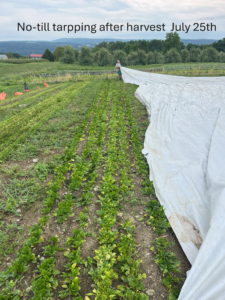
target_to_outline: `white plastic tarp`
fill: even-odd
[[[134,95],[146,106],[150,123],[146,131],[143,152],[149,165],[150,173],[150,178],[153,182],[159,202],[164,206],[166,215],[192,267],[182,289],[179,300],[225,300],[225,294],[225,77],[211,77],[191,78],[157,74],[142,72],[126,68],[121,68],[124,82],[139,85]]]

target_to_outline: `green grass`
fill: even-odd
[[[58,93],[60,91],[68,86],[68,82],[67,84],[55,85],[54,86],[50,88],[45,88],[47,89],[40,92],[22,95],[16,98],[16,97],[10,98],[12,99],[14,98],[13,103],[9,103],[8,105],[0,106],[0,122],[5,120],[21,112],[22,110],[27,109],[46,99],[46,98]],[[19,99],[21,100],[16,100]]]
[[[16,222],[9,223],[3,222],[0,221],[0,264],[3,257],[7,255],[12,254],[14,249],[19,243],[18,243],[20,239],[23,232],[23,228],[19,226]]]
[[[61,63],[55,62],[46,62],[44,63],[39,63],[25,64],[21,64],[17,65],[13,64],[0,63],[0,78],[7,76],[5,75],[10,75],[15,76],[19,74],[28,73],[33,74],[31,73],[42,72],[46,72],[51,70],[54,64],[54,67],[60,64]]]
[[[17,65],[14,64],[0,63],[0,76],[1,82],[11,85],[15,84],[15,82],[32,82],[32,77],[33,79],[38,75],[47,76],[42,78],[47,80],[49,76],[54,75],[62,76],[68,73],[81,73],[86,72],[90,73],[95,72],[114,72],[115,70],[114,65],[102,67],[96,65],[88,66],[83,66],[76,64],[64,64],[60,62],[45,62],[43,63],[37,63]],[[148,70],[152,72],[160,72],[170,74],[169,72],[172,70],[181,70],[181,71],[190,69],[195,70],[214,70],[213,75],[224,76],[225,63],[178,63],[174,64],[143,65],[131,66],[126,67],[141,70]],[[203,72],[200,76],[213,76]],[[2,86],[0,86],[0,91],[1,93]],[[183,73],[181,74],[176,75],[182,75]]]
[[[8,159],[20,161],[29,158],[33,158],[41,154],[48,154],[51,149],[63,149],[70,140],[73,134],[76,127],[82,120],[89,107],[89,105],[103,82],[95,80],[89,83],[75,94],[71,100],[70,104],[68,104],[63,108],[52,113],[47,120],[43,123],[41,127],[27,135],[26,140],[22,143],[18,143],[17,148],[12,151],[9,155]]]

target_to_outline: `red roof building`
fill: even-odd
[[[42,58],[42,54],[32,54],[31,53],[30,58],[35,59],[41,59]]]

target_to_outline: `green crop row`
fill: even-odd
[[[54,111],[60,110],[69,103],[70,103],[72,96],[78,92],[76,89],[74,92],[72,90],[71,94],[73,95],[68,96],[68,98],[61,102],[60,100],[59,104],[57,101],[48,111],[48,113],[42,112],[44,113],[44,117],[40,118],[40,120],[38,121],[30,128],[18,137],[17,138],[16,140],[3,150],[0,154],[0,162],[4,160],[9,154],[12,150],[16,149],[17,145],[25,140],[27,136],[42,126],[43,123],[47,120],[51,118],[51,116],[56,112]],[[81,130],[83,130],[83,124],[81,124],[76,131],[77,132]],[[90,110],[89,113],[85,119],[87,122],[88,117],[90,117]],[[65,149],[65,156],[68,150],[69,149]],[[93,105],[92,108],[93,110]],[[76,142],[77,144],[77,139]]]
[[[151,249],[156,256],[155,262],[158,264],[163,273],[163,277],[162,284],[164,284],[168,290],[169,294],[169,300],[173,300],[177,299],[179,295],[179,291],[174,283],[178,283],[180,279],[174,275],[179,272],[178,265],[179,267],[179,262],[174,254],[169,249],[172,245],[172,243],[169,243],[167,239],[160,237],[155,242]],[[143,146],[141,141],[139,138],[139,133],[137,123],[133,116],[130,100],[124,91],[123,93],[124,100],[126,107],[126,114],[130,128],[131,135],[131,139],[136,166],[138,171],[142,178],[143,191],[150,196],[155,194],[153,186],[153,182],[148,179],[148,166],[141,152]],[[170,225],[164,213],[164,209],[157,200],[152,200],[147,203],[146,208],[147,214],[150,218],[146,221],[148,225],[151,225],[153,229],[156,233],[159,236],[166,232],[170,227]]]
[[[65,83],[63,84],[55,85],[50,88],[48,88],[45,90],[35,94],[36,95],[29,95],[28,93],[27,97],[21,98],[17,101],[12,102],[14,103],[9,103],[8,105],[0,106],[0,114],[2,115],[8,111],[10,111],[11,112],[13,108],[17,108],[19,104],[18,105],[18,101],[25,107],[25,105],[30,107],[33,105],[37,104],[40,100],[43,101],[45,100],[46,96],[51,96],[52,91],[53,92],[56,92],[68,86],[72,84]],[[26,109],[28,108],[27,106]]]
[[[8,119],[2,122],[1,123],[1,127],[2,131],[0,135],[0,143],[1,141],[0,151],[6,147],[12,142],[14,142],[17,137],[25,131],[26,131],[47,115],[53,110],[55,106],[57,107],[60,102],[66,102],[73,97],[79,88],[83,87],[83,83],[79,85],[73,85],[69,87],[66,91],[62,91],[57,94],[50,97],[40,103],[37,104],[31,108],[26,109],[19,113],[15,116]]]
[[[14,95],[11,97],[6,97],[6,99],[2,100],[1,99],[0,105],[0,109],[2,106],[3,110],[5,106],[12,104],[20,100],[23,100],[28,98],[31,97],[35,96],[40,93],[49,91],[55,87],[56,86],[49,86],[51,87],[46,87],[44,91],[37,90],[31,91],[28,93],[24,93],[26,94],[16,96]],[[4,90],[5,86],[0,86],[0,90]],[[15,89],[19,86],[17,85],[13,86],[10,87]]]
[[[83,189],[82,198],[85,199],[88,197],[89,201],[81,204],[89,204],[93,194],[90,192],[95,181],[96,175],[96,169],[101,156],[101,147],[104,140],[107,119],[106,114],[109,102],[107,98],[108,91],[107,87],[104,88],[99,98],[100,102],[93,112],[93,118],[89,127],[90,128],[86,128],[88,134],[88,140],[82,152],[81,156],[76,156],[75,164],[71,178],[70,189],[79,189],[83,180]],[[63,274],[64,281],[62,287],[65,289],[58,294],[61,299],[69,296],[80,300],[82,299],[79,293],[80,287],[79,270],[80,268],[76,266],[82,263],[86,265],[91,263],[91,257],[87,262],[81,259],[81,253],[80,248],[84,241],[84,237],[88,236],[88,232],[83,231],[88,224],[87,220],[88,218],[86,206],[84,212],[81,212],[79,218],[80,228],[74,230],[73,236],[67,239],[66,244],[67,247],[73,247],[71,252],[69,248],[64,254],[68,259],[69,261],[65,267],[66,271]],[[58,221],[63,222],[71,211],[72,205],[72,198],[70,194],[68,194],[64,197],[71,200],[68,206],[68,210],[64,210],[60,209],[62,204],[67,204],[63,200],[59,205],[54,214],[57,218]],[[84,136],[79,139],[82,141]],[[96,144],[97,148],[93,149]],[[79,174],[79,177],[74,175]],[[92,166],[90,169],[90,163]]]
[[[57,252],[59,249],[58,245],[59,243],[59,239],[53,236],[49,239],[49,244],[43,248],[43,250],[42,254],[45,256],[49,256],[48,258],[44,258],[41,262],[42,263],[38,266],[38,270],[33,271],[38,274],[34,278],[32,282],[32,290],[35,296],[30,299],[39,300],[48,300],[52,299],[52,289],[56,289],[57,285],[58,287],[58,281],[54,277],[60,273],[59,271],[55,269],[55,264],[56,260],[55,260],[54,256]]]
[[[56,199],[57,199],[58,195],[57,193],[65,179],[65,174],[72,169],[76,152],[75,150],[78,144],[81,140],[85,130],[87,127],[97,103],[99,100],[100,93],[98,93],[95,100],[91,106],[82,123],[77,128],[73,139],[69,147],[66,147],[64,153],[62,157],[62,161],[65,163],[55,169],[55,176],[54,181],[49,183],[50,185],[49,191],[47,191],[48,195],[48,196],[44,201],[44,207],[42,211],[42,213],[47,213],[51,211],[52,206]],[[104,86],[103,89],[104,91]]]
[[[101,196],[99,196],[101,206],[101,210],[97,211],[99,218],[98,220],[100,228],[99,235],[99,241],[100,245],[99,249],[95,251],[96,255],[94,258],[97,266],[94,270],[92,267],[89,273],[92,277],[96,286],[92,293],[88,293],[85,299],[89,299],[88,295],[95,295],[96,300],[114,299],[119,296],[125,299],[149,299],[146,295],[140,292],[144,287],[141,281],[146,275],[140,274],[138,266],[141,261],[133,259],[123,260],[126,255],[127,249],[130,241],[135,242],[131,237],[130,232],[121,236],[121,242],[117,243],[117,239],[119,234],[117,230],[113,229],[116,223],[116,218],[121,200],[133,187],[132,181],[129,177],[129,166],[130,164],[127,152],[128,147],[127,134],[125,124],[125,120],[123,112],[122,100],[118,92],[113,91],[112,102],[109,125],[107,157],[105,160],[105,169],[102,183],[100,187]],[[120,278],[125,282],[125,286],[119,286],[116,290],[112,288],[113,281],[118,278],[118,272],[125,275]],[[120,176],[119,182],[115,177]]]
[[[101,158],[101,147],[104,140],[106,128],[106,120],[105,116],[107,111],[108,105],[107,97],[108,91],[107,87],[106,87],[99,98],[100,102],[93,111],[91,124],[90,124],[89,128],[86,128],[86,134],[88,134],[88,139],[84,148],[81,155],[82,156],[76,155],[73,161],[73,166],[68,170],[72,172],[70,185],[69,187],[71,191],[78,190],[82,184],[83,188],[83,192],[79,201],[79,205],[86,205],[90,204],[91,199],[93,196],[91,190],[97,176],[96,168]],[[58,223],[62,223],[72,211],[73,203],[74,203],[73,198],[70,194],[67,194],[64,201],[60,202],[54,214],[55,217],[56,215]],[[82,142],[84,135],[80,139]]]
[[[44,240],[41,236],[44,226],[47,222],[50,216],[45,216],[37,223],[32,226],[29,232],[31,236],[29,239],[25,240],[22,248],[18,254],[16,259],[9,268],[5,271],[0,273],[0,287],[3,287],[0,293],[0,299],[7,299],[6,295],[10,300],[14,292],[13,293],[12,289],[14,285],[13,281],[9,278],[21,278],[21,276],[27,269],[27,263],[31,261],[37,262],[36,261],[31,249],[36,244]],[[92,112],[98,101],[99,96],[98,94],[95,100],[90,108],[83,121],[78,127],[76,131],[73,139],[70,144],[66,148],[64,154],[61,158],[62,164],[57,169],[55,178],[51,184],[48,192],[48,205],[44,208],[48,208],[42,212],[46,214],[51,210],[52,204],[57,197],[57,193],[62,183],[65,178],[64,176],[67,171],[71,165],[71,160],[75,156],[76,148],[85,129],[90,119]],[[51,205],[49,205],[49,201],[50,199]]]

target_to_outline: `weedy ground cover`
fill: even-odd
[[[67,81],[71,79],[71,74],[75,75],[77,72],[77,78],[81,79],[83,73],[100,74],[115,72],[114,66],[110,66],[100,67],[95,65],[91,66],[83,66],[75,64],[65,64],[58,62],[52,62],[44,61],[41,63],[37,62],[21,64],[14,64],[0,63],[0,77],[1,81],[0,86],[0,90],[4,90],[5,86],[10,87],[19,84],[21,88],[24,82],[27,82],[36,88],[36,83],[40,84],[42,80],[46,80],[50,82],[61,81]],[[141,70],[165,74],[171,74],[183,76],[224,76],[225,64],[223,63],[177,63],[173,64],[163,64],[158,65],[154,64],[150,65],[128,66],[126,67]]]
[[[4,129],[1,133],[0,198],[0,299],[14,300],[23,299],[63,299],[90,300],[126,299],[130,300],[165,299],[177,299],[187,272],[190,267],[170,227],[163,210],[155,196],[153,184],[148,180],[148,167],[145,159],[141,153],[144,135],[148,122],[145,109],[134,96],[135,86],[111,79],[85,77],[80,81],[55,84],[54,88],[22,98],[28,107],[18,110],[16,102],[9,103],[1,107],[4,115],[0,124]]]

